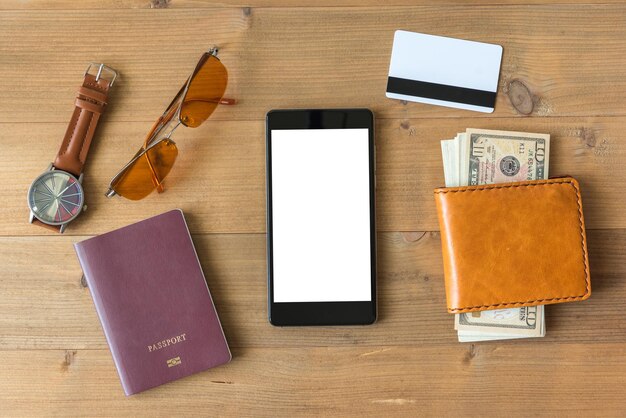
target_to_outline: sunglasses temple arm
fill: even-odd
[[[226,98],[222,98],[219,100],[219,104],[224,105],[233,105],[237,104],[237,100],[236,99]]]
[[[179,99],[183,93],[187,86],[188,80],[181,88],[170,104],[166,109],[162,116],[156,121],[146,138],[144,142],[143,148],[146,149],[152,141],[154,137],[167,122],[165,122],[162,126],[158,126],[165,121],[169,121],[176,111],[179,109],[180,105],[174,106]]]
[[[174,105],[184,93],[188,85],[190,78],[188,78],[174,98],[167,108],[163,116],[164,118],[166,114],[167,114],[172,107],[179,107]]]
[[[147,153],[143,154],[146,158],[151,172],[151,175],[152,181],[156,188],[158,192],[158,193],[162,193],[164,191],[164,187],[159,179],[157,174],[149,157]]]
[[[153,138],[156,132],[158,127],[162,122],[164,118],[162,115],[154,124],[151,129],[149,133],[144,141],[143,148],[146,149],[149,145]]]
[[[186,83],[181,89],[172,102],[163,116],[158,119],[153,126],[144,143],[144,149],[148,147],[158,129],[159,126],[164,120],[169,119],[169,113],[176,111],[176,107],[172,107],[172,104],[175,103],[178,98],[185,88]],[[158,192],[160,193],[164,192],[164,188],[147,153],[144,154],[151,172],[151,178]],[[220,98],[218,103],[224,105],[233,105],[237,103],[236,99],[224,98]],[[213,99],[214,100],[200,100],[207,102],[215,103],[217,101]]]
[[[193,102],[216,103],[222,105],[233,105],[237,104],[237,100],[236,99],[226,98],[221,98],[219,99],[189,99],[185,100],[185,103],[192,102]]]
[[[143,148],[146,149],[150,144],[154,138],[161,130],[171,119],[174,115],[174,113],[179,109],[176,107],[170,107],[155,123],[146,138],[144,142]]]

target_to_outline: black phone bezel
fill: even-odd
[[[337,325],[365,325],[374,323],[377,317],[376,270],[376,256],[375,197],[376,181],[375,162],[374,117],[370,109],[303,109],[301,110],[272,110],[266,114],[266,168],[267,242],[268,306],[268,315],[270,323],[276,326]],[[273,294],[272,198],[271,147],[271,130],[290,129],[349,129],[351,128],[367,128],[369,135],[369,177],[370,203],[371,301],[347,302],[274,302]]]

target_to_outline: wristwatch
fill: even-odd
[[[83,169],[92,139],[100,116],[104,111],[109,90],[114,83],[118,72],[103,64],[97,63],[90,63],[84,74],[84,80],[76,95],[75,108],[57,156],[44,172],[33,181],[29,189],[27,198],[30,211],[30,222],[63,233],[67,224],[77,217],[82,210],[87,209],[84,205],[84,194],[82,186]]]

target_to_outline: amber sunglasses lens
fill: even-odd
[[[187,93],[184,98],[181,106],[180,119],[183,124],[189,127],[196,127],[203,123],[213,112],[222,98],[226,88],[228,79],[228,75],[226,69],[218,58],[212,55],[209,55],[196,72],[191,79]]]
[[[142,199],[148,195],[161,184],[170,171],[178,155],[178,151],[175,143],[166,138],[157,143],[141,153],[128,167],[113,180],[111,187],[117,194],[131,200],[138,200]]]

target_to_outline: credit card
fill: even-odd
[[[390,98],[488,113],[494,112],[503,48],[499,45],[398,30],[395,33],[390,64],[386,96]]]

